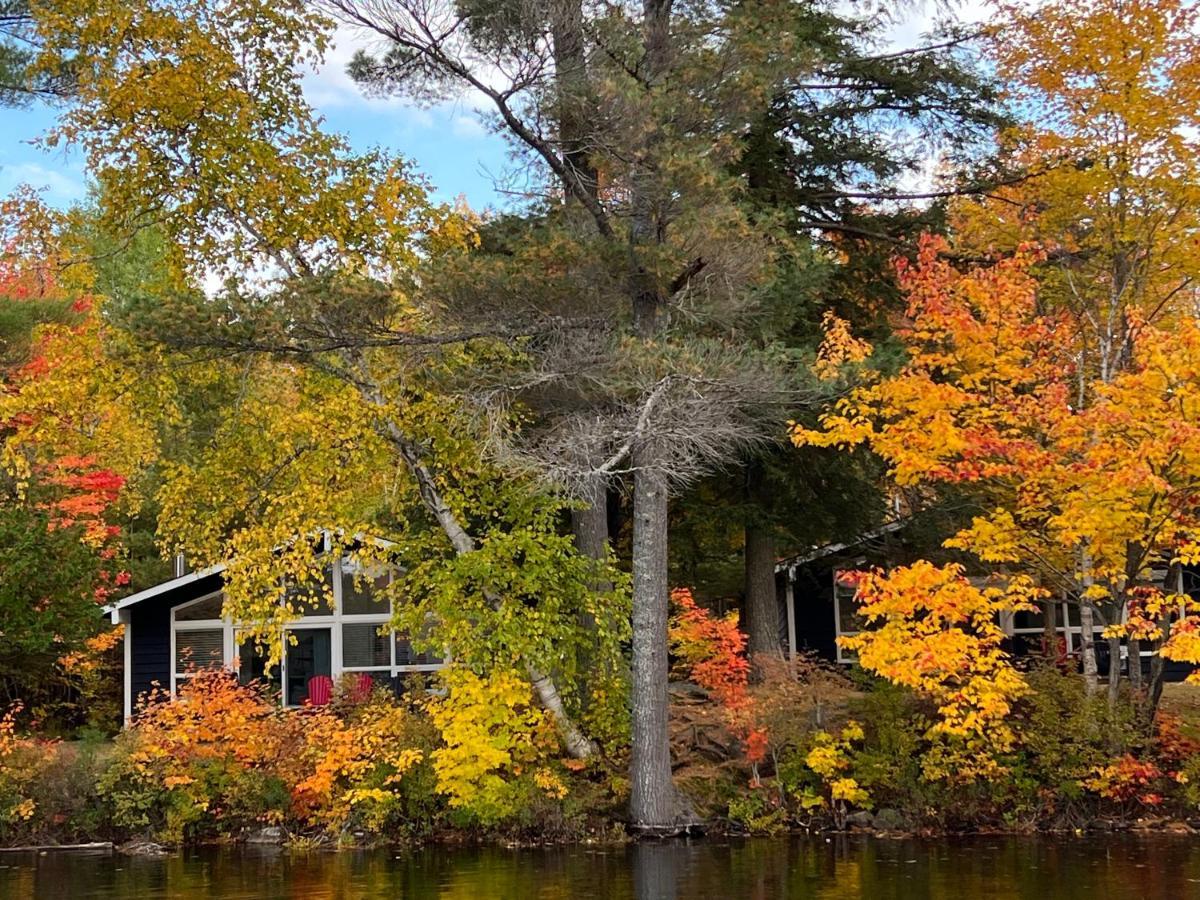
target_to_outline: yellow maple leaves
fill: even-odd
[[[933,749],[922,759],[926,777],[971,780],[1000,771],[997,756],[1013,748],[1017,738],[1006,720],[1016,700],[1029,691],[1027,684],[1000,645],[1005,635],[998,622],[1001,614],[1028,608],[1039,593],[1027,579],[1012,579],[1002,587],[976,587],[965,578],[959,566],[937,567],[925,560],[887,573],[876,571],[857,575],[859,610],[869,626],[859,634],[839,639],[843,647],[856,653],[862,667],[931,700],[939,715],[927,731]]]
[[[426,707],[444,742],[432,755],[440,792],[446,795],[451,807],[466,811],[483,823],[498,821],[513,812],[522,801],[520,776],[530,769],[534,786],[548,796],[562,798],[567,788],[560,778],[544,764],[558,744],[549,715],[534,705],[528,679],[512,672],[494,671],[485,679],[466,669],[452,668],[442,674],[447,690],[446,696],[431,698]]]

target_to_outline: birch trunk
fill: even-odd
[[[1090,697],[1098,692],[1098,668],[1095,650],[1094,635],[1094,610],[1089,603],[1080,598],[1081,645],[1081,659],[1086,692]],[[1080,552],[1080,560],[1083,588],[1085,592],[1093,583],[1090,553],[1085,546]]]
[[[1080,609],[1081,635],[1081,657],[1084,681],[1087,694],[1094,695],[1099,690],[1098,669],[1094,643],[1094,614],[1092,608],[1086,604],[1081,604]]]
[[[420,448],[389,418],[386,424],[385,435],[397,449],[415,479],[424,505],[447,537],[456,554],[461,555],[476,551],[476,542],[463,526],[443,498],[432,473],[425,463]],[[575,759],[585,759],[595,755],[597,749],[594,743],[584,735],[567,712],[559,692],[552,678],[531,664],[525,666],[533,689],[540,703],[554,721],[565,750]],[[376,390],[368,390],[368,398],[378,407],[383,408],[383,394]],[[502,605],[503,599],[489,592],[485,596],[494,608]]]

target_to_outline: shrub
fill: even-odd
[[[432,755],[438,790],[466,822],[490,825],[511,817],[542,795],[561,800],[568,791],[562,776],[549,762],[559,743],[549,716],[533,704],[528,679],[511,672],[496,672],[486,679],[467,669],[451,668],[442,672],[446,695],[429,700],[426,707],[443,743]]]
[[[342,718],[327,708],[306,713],[303,750],[297,758],[299,766],[292,795],[295,814],[304,821],[332,832],[358,827],[376,834],[400,829],[412,831],[435,818],[438,806],[433,800],[433,782],[429,761],[435,737],[428,723],[407,708],[397,704],[388,691],[375,691],[366,702],[346,706]]]
[[[21,738],[16,731],[16,718],[23,707],[16,702],[0,718],[0,826],[7,837],[31,820],[37,808],[34,800],[30,795],[32,786],[46,758],[44,743]]]
[[[806,810],[823,809],[828,811],[839,828],[844,826],[847,814],[852,808],[871,809],[873,804],[869,793],[852,774],[853,754],[866,736],[859,722],[853,720],[846,723],[837,736],[821,730],[813,736],[811,747],[801,758],[793,758],[790,765],[780,767],[780,780],[786,791]]]
[[[161,840],[175,842],[237,832],[242,828],[261,823],[280,824],[287,817],[289,790],[277,770],[281,761],[294,759],[302,748],[304,731],[300,716],[287,715],[258,687],[239,684],[234,675],[222,670],[202,670],[190,677],[173,700],[160,697],[148,703],[117,742],[113,763],[100,780],[99,792],[111,805],[114,824],[121,829],[149,831]]]
[[[768,741],[766,732],[756,723],[754,702],[748,690],[750,665],[745,653],[745,637],[738,626],[739,614],[735,611],[723,617],[715,617],[707,610],[697,606],[690,590],[677,588],[670,596],[676,610],[669,623],[669,639],[671,651],[677,658],[677,668],[707,692],[720,707],[727,729],[741,741],[747,759],[754,767],[765,759]]]

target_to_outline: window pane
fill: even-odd
[[[838,622],[841,634],[852,634],[863,630],[865,625],[864,621],[858,613],[859,603],[857,599],[857,590],[853,585],[845,583],[835,576],[835,595],[837,604]]]
[[[342,628],[343,648],[343,666],[348,668],[361,667],[387,667],[391,665],[388,635],[379,633],[379,627],[374,624],[344,624]]]
[[[221,620],[223,613],[223,595],[218,595],[176,608],[175,613],[175,621]]]
[[[203,629],[201,630],[176,630],[176,651],[175,672],[182,673],[195,669],[220,667],[223,663],[223,629]]]
[[[384,598],[380,598],[380,592],[387,587],[391,576],[386,572],[378,576],[361,575],[356,580],[354,568],[347,564],[343,564],[342,575],[342,589],[343,615],[385,614],[391,611],[389,605]]]
[[[438,654],[427,652],[418,653],[412,646],[406,635],[397,635],[395,642],[395,665],[400,666],[439,665],[443,663],[442,657]]]
[[[330,569],[325,569],[325,577],[320,583],[290,584],[287,589],[288,602],[304,616],[332,615],[332,577]]]
[[[276,694],[281,686],[281,667],[278,663],[267,671],[267,654],[255,646],[254,642],[249,640],[243,640],[238,647],[239,680],[243,685],[252,682],[261,682],[267,684]]]
[[[1017,630],[1043,630],[1045,619],[1043,612],[1039,611],[1018,610],[1013,613],[1013,628]]]

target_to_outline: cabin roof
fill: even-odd
[[[207,568],[176,577],[127,596],[104,607],[104,612],[112,614],[147,600],[166,594],[185,587],[205,578],[222,573],[226,568],[225,564],[219,564]]]
[[[810,551],[781,560],[775,566],[776,573],[790,572],[798,567],[835,554],[902,529],[912,521],[912,516],[888,522],[874,529],[862,533],[846,541],[827,544],[814,548]]]
[[[186,587],[206,578],[223,573],[227,567],[224,562],[204,569],[178,576],[125,597],[103,607],[104,613],[110,615],[115,623],[118,612],[147,600],[167,594]],[[396,541],[378,537],[365,538],[360,534],[354,534],[354,540],[359,541],[367,540],[381,548],[396,547]]]

